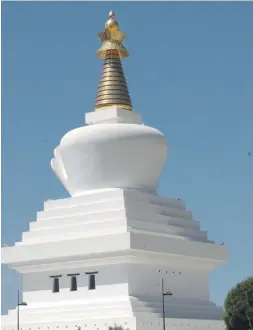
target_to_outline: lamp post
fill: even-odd
[[[162,277],[162,300],[163,316],[163,330],[167,330],[165,328],[165,313],[164,298],[166,296],[172,296],[173,294],[169,291],[165,293],[164,292],[164,282]]]
[[[19,307],[22,306],[27,306],[27,303],[25,302],[20,302],[19,298],[20,300],[19,293],[19,289],[18,291],[18,295],[17,299],[18,297],[17,306],[17,330],[19,330]]]

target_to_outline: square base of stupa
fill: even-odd
[[[165,288],[173,293],[172,297],[165,297],[166,329],[223,329],[222,309],[210,301],[208,283],[210,271],[227,259],[226,247],[216,244],[208,239],[207,232],[201,230],[199,222],[193,219],[192,213],[186,210],[183,201],[134,190],[120,189],[113,189],[93,191],[82,196],[44,202],[44,211],[37,213],[37,221],[30,224],[30,230],[22,235],[22,241],[3,249],[2,258],[8,266],[22,274],[23,282],[23,299],[28,306],[20,306],[20,330],[39,330],[82,329],[107,330],[109,326],[120,325],[125,329],[162,330],[162,318],[161,279],[163,279]],[[15,330],[17,310],[9,310],[8,315],[2,317],[2,330]],[[69,274],[78,274],[78,291],[70,292]],[[88,290],[87,273],[97,272],[95,290]],[[52,278],[56,275],[60,275],[60,292],[52,293]]]

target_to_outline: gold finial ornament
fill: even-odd
[[[115,31],[119,30],[119,26],[118,22],[115,19],[115,13],[112,11],[110,11],[109,14],[109,18],[105,24],[105,29],[111,31]]]
[[[125,33],[120,32],[118,23],[115,17],[115,13],[111,10],[109,13],[109,18],[105,24],[105,31],[98,34],[98,36],[102,43],[102,45],[96,53],[98,57],[104,60],[103,71],[101,75],[95,105],[95,110],[100,110],[112,106],[116,106],[128,110],[132,110],[132,106],[121,62],[120,60],[129,56],[127,49],[121,44],[126,37]]]

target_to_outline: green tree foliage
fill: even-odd
[[[239,283],[233,288],[231,290],[228,294],[225,300],[224,305],[225,312],[224,315],[224,320],[226,324],[228,330],[246,330],[253,329],[253,275],[247,279]]]

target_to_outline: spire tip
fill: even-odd
[[[115,13],[112,11],[110,11],[109,14],[109,19],[106,21],[105,26],[105,30],[112,31],[119,30],[119,25],[116,19],[115,18]]]
[[[109,18],[114,18],[115,16],[115,12],[111,10],[109,13]]]

